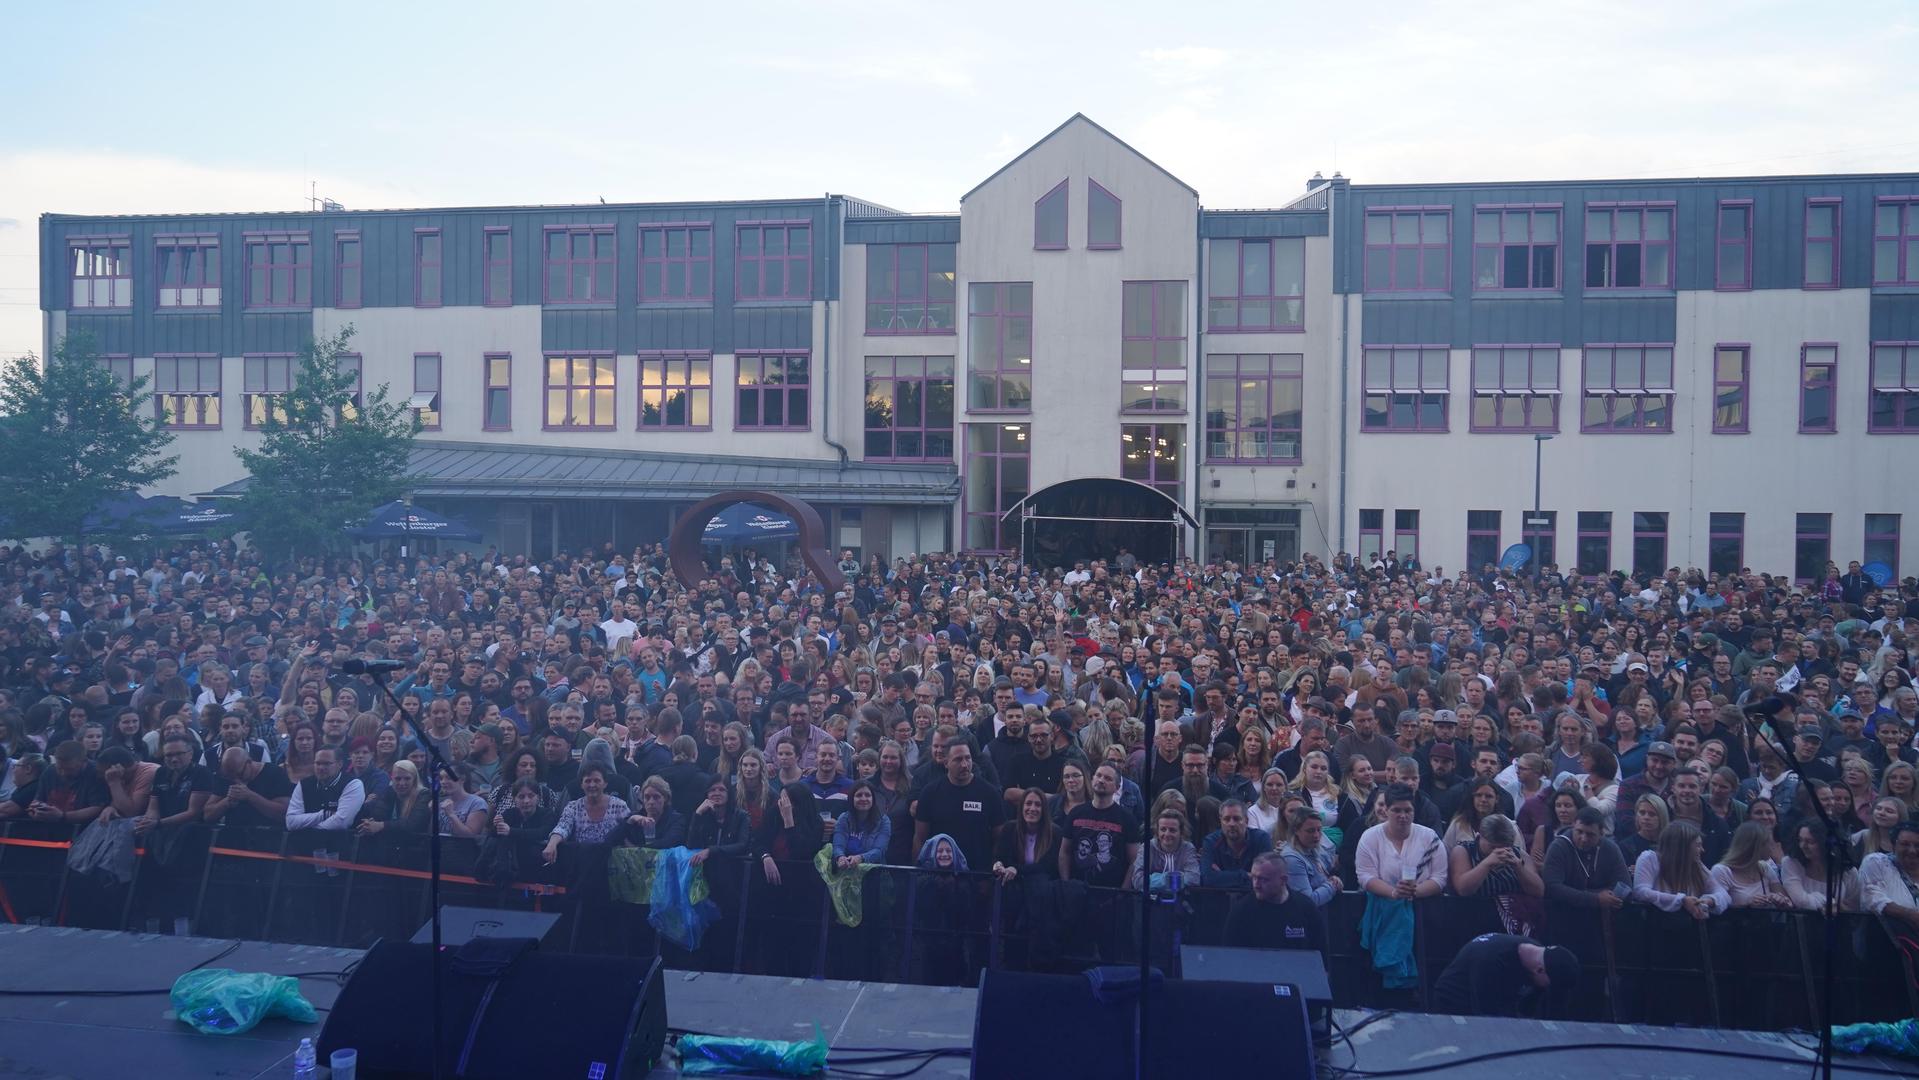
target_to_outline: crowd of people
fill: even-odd
[[[963,554],[841,561],[848,583],[836,591],[750,550],[715,559],[709,580],[683,588],[659,546],[531,559],[488,551],[269,560],[228,540],[135,555],[97,547],[0,548],[0,823],[132,820],[150,860],[170,858],[169,837],[198,822],[305,835],[307,851],[339,853],[348,839],[441,834],[535,877],[565,849],[674,848],[741,863],[766,890],[819,888],[821,875],[866,865],[913,866],[1011,885],[1078,881],[1094,894],[1234,889],[1226,936],[1244,944],[1320,946],[1328,929],[1311,915],[1344,893],[1364,896],[1363,939],[1388,984],[1410,906],[1439,894],[1487,898],[1488,929],[1536,936],[1553,904],[1612,910],[1639,904],[1708,921],[1738,907],[1868,912],[1919,933],[1919,703],[1912,677],[1919,586],[1874,584],[1855,562],[1811,584],[1763,573],[1567,576],[1554,569],[1446,573],[1391,554],[1279,565],[1141,564],[1131,554],[1047,571]],[[1032,903],[1005,916],[1028,922],[1035,957],[1097,954],[1120,916],[1096,900],[1071,919]],[[397,707],[351,660],[394,661]],[[1753,705],[1770,710],[1780,748],[1746,722]],[[952,917],[984,918],[960,889]],[[1827,852],[1840,852],[1836,891],[1827,893]],[[1826,819],[1846,834],[1829,848]]]

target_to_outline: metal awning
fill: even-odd
[[[1012,522],[1016,515],[1030,519],[1129,521],[1150,522],[1171,522],[1175,513],[1179,520],[1190,527],[1199,528],[1199,523],[1180,503],[1165,492],[1150,485],[1128,479],[1113,477],[1092,477],[1060,482],[1030,493],[1002,513],[1002,522]],[[1162,518],[1142,519],[1126,517],[1087,517],[1050,514],[1041,509],[1047,495],[1088,485],[1124,485],[1150,496],[1163,506],[1166,516]]]

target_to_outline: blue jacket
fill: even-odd
[[[1212,887],[1230,888],[1250,886],[1250,870],[1255,857],[1272,850],[1271,836],[1264,830],[1248,827],[1243,853],[1234,855],[1220,830],[1215,830],[1204,839],[1200,860],[1201,868],[1201,884]]]
[[[851,855],[861,856],[863,862],[875,863],[881,861],[890,841],[891,831],[891,820],[887,815],[879,814],[874,828],[863,834],[854,829],[851,813],[842,813],[837,819],[831,843],[835,858]]]

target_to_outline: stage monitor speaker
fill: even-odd
[[[982,1079],[1015,1076],[1045,1077],[1049,1080],[1112,1080],[1133,1075],[1135,1003],[1129,1000],[1099,1003],[1084,975],[1045,975],[989,970],[983,974],[978,992],[971,1076]],[[1314,1075],[1314,1060],[1304,998],[1294,986],[1167,980],[1151,989],[1148,1004],[1148,1076],[1253,1076],[1306,1080]]]
[[[474,1080],[521,1080],[528,1077],[564,1077],[582,1080],[641,1080],[661,1056],[667,1027],[663,980],[658,960],[539,952],[536,948],[519,955],[498,979],[455,973],[453,949],[445,951],[444,1006],[440,1055],[443,1076]],[[358,1052],[358,1076],[369,1079],[431,1076],[431,946],[382,941],[367,952],[333,1006],[319,1037],[319,1060],[325,1062],[334,1050],[352,1048]]]

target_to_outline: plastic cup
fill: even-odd
[[[357,1049],[341,1049],[333,1052],[329,1059],[330,1073],[332,1080],[355,1080],[357,1068]]]

